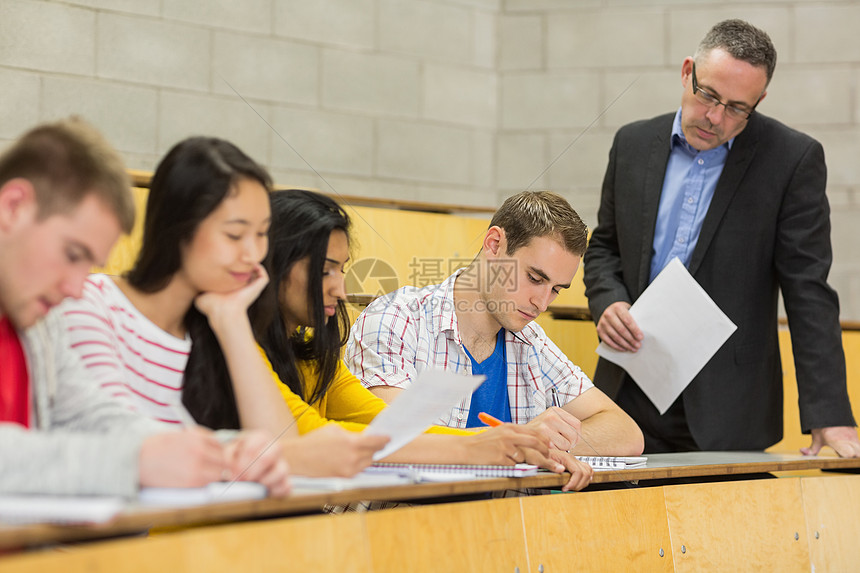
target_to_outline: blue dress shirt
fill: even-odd
[[[684,265],[688,267],[717,184],[734,139],[712,150],[699,151],[688,144],[681,128],[681,111],[680,107],[675,116],[670,144],[671,150],[662,188],[652,249],[649,284],[674,257],[678,257]]]

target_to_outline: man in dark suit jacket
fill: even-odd
[[[663,416],[622,368],[601,358],[594,382],[637,420],[645,435],[647,452],[698,450],[764,449],[782,439],[783,385],[777,331],[778,288],[782,290],[793,342],[803,431],[812,433],[812,446],[802,451],[813,455],[828,444],[842,456],[860,456],[860,446],[848,398],[837,295],[826,282],[831,263],[829,207],[825,194],[826,171],[823,149],[817,141],[754,111],[766,94],[777,56],[768,35],[743,21],[731,20],[717,24],[682,66],[683,100],[679,112],[627,125],[616,133],[603,185],[598,223],[585,256],[586,295],[602,341],[618,350],[635,352],[647,341],[627,310],[670,259],[677,257],[738,328]]]

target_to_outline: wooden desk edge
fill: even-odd
[[[569,474],[541,473],[535,476],[520,478],[494,478],[453,482],[415,484],[406,486],[367,488],[342,491],[295,495],[284,499],[269,499],[180,508],[131,508],[105,524],[68,526],[44,524],[6,528],[0,527],[0,549],[33,546],[49,543],[79,541],[137,533],[153,527],[188,526],[246,520],[251,518],[287,516],[318,511],[325,505],[339,505],[361,500],[386,501],[407,501],[420,498],[456,496],[505,490],[560,488],[569,480]],[[797,460],[776,460],[746,463],[669,466],[595,472],[593,484],[688,477],[722,476],[817,469],[860,469],[860,459],[817,457]]]

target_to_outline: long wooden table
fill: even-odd
[[[192,526],[203,523],[210,524],[265,518],[283,517],[319,512],[325,505],[344,505],[358,501],[404,501],[432,498],[445,498],[505,490],[546,489],[560,488],[568,479],[568,474],[541,473],[536,476],[521,478],[498,478],[438,483],[428,483],[322,492],[299,492],[285,499],[270,499],[213,504],[202,506],[178,508],[150,508],[132,504],[109,523],[92,525],[60,525],[44,524],[20,526],[0,526],[0,549],[22,548],[54,543],[87,540],[133,534],[157,527]],[[593,481],[594,485],[623,482],[642,483],[648,480],[731,476],[775,472],[795,472],[824,469],[833,470],[860,469],[860,460],[825,456],[809,457],[797,455],[754,452],[693,452],[689,453],[649,455],[646,468],[596,472]]]

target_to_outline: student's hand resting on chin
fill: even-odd
[[[253,271],[253,277],[247,284],[233,291],[221,293],[211,292],[204,292],[197,296],[194,301],[195,307],[208,318],[214,331],[220,326],[228,326],[238,317],[245,316],[247,321],[247,310],[258,297],[269,281],[268,275],[263,265],[257,264]]]

